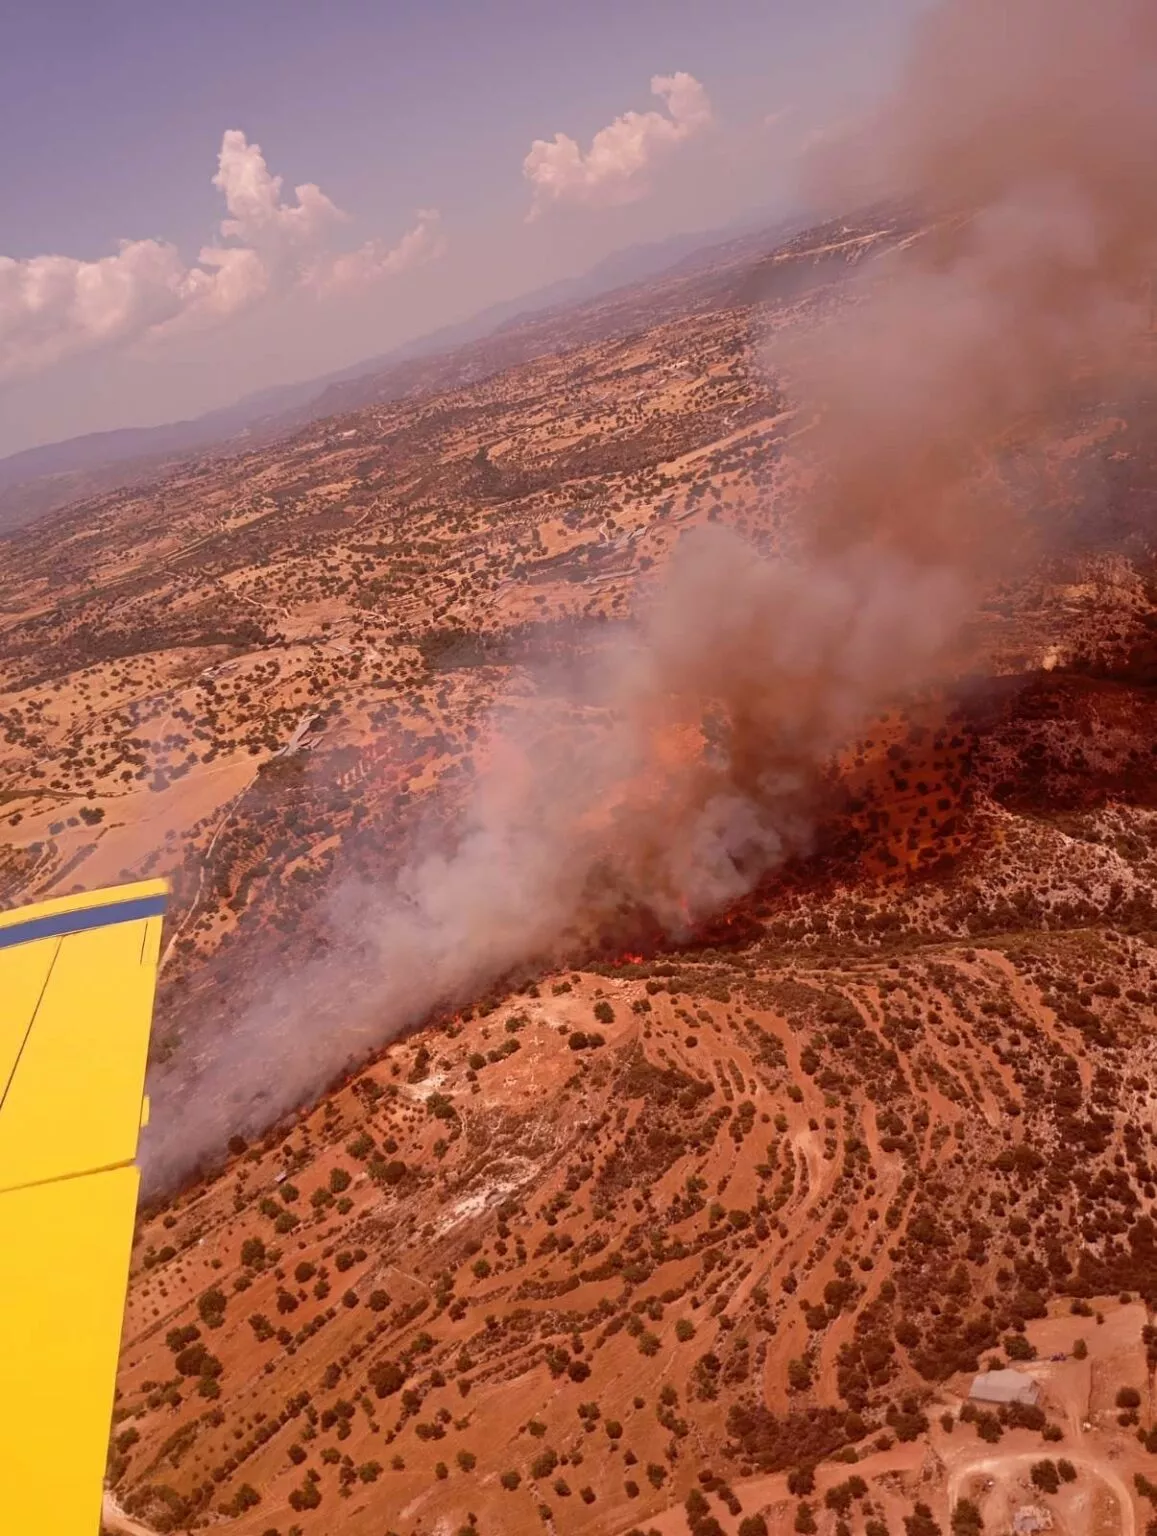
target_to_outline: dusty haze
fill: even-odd
[[[152,1085],[161,1105],[146,1150],[152,1184],[179,1176],[237,1129],[256,1129],[437,1005],[464,999],[517,964],[567,954],[621,910],[645,911],[675,936],[745,892],[787,856],[808,848],[813,782],[832,753],[882,702],[934,672],[982,577],[1021,543],[1009,465],[1040,443],[1051,418],[1079,390],[1100,388],[1147,315],[1145,286],[1157,258],[1157,24],[1138,0],[1110,0],[1094,8],[1069,0],[980,0],[940,7],[920,30],[903,84],[883,115],[815,170],[823,195],[850,207],[885,194],[928,209],[932,231],[874,266],[831,328],[774,356],[798,405],[822,418],[813,438],[819,483],[793,562],[761,559],[734,534],[711,528],[686,539],[639,618],[634,640],[615,649],[599,680],[600,707],[576,707],[564,728],[509,730],[493,751],[452,849],[416,857],[392,890],[335,890],[332,957],[272,982],[269,1003],[239,1019],[228,1041],[189,1042]]]

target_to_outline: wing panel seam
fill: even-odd
[[[11,1070],[0,1094],[0,1111],[2,1111],[30,1037],[50,982],[54,968],[62,947],[63,939],[58,940],[50,961],[38,996],[14,1059]]]
[[[133,1158],[114,1163],[57,1175],[51,1177],[0,1187],[0,1202],[8,1194],[39,1188],[43,1188],[79,1179],[91,1177],[127,1168],[140,1168]]]

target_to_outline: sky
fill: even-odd
[[[0,455],[90,431],[181,419],[231,402],[256,389],[322,375],[593,265],[611,252],[678,232],[716,229],[745,216],[796,211],[799,157],[814,140],[841,132],[887,88],[923,0],[342,0],[200,0],[194,7],[146,0],[45,0],[6,17],[0,62],[0,354]]]

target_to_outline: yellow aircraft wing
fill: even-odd
[[[98,1528],[139,1180],[134,1160],[148,1105],[143,1093],[166,885],[154,880],[70,897],[0,914],[0,1437],[1,1529],[25,1536],[96,1536]]]

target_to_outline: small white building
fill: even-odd
[[[1040,1391],[1037,1381],[1011,1368],[981,1372],[976,1376],[970,1389],[969,1397],[972,1402],[1035,1405],[1039,1401]]]

